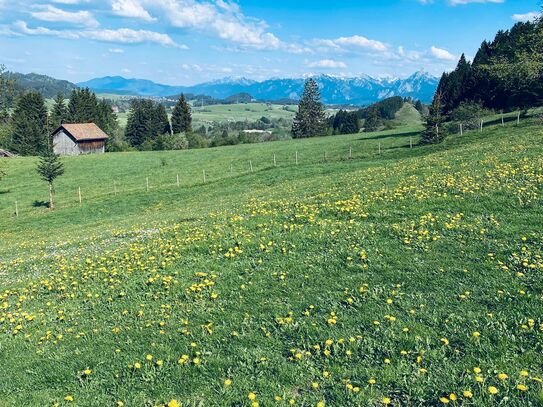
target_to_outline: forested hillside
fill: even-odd
[[[540,20],[535,22],[517,23],[513,28],[507,31],[499,31],[493,41],[484,41],[475,56],[472,63],[468,62],[463,54],[456,69],[452,72],[443,74],[437,91],[441,96],[444,113],[449,113],[459,106],[463,101],[472,101],[480,103],[484,108],[503,110],[532,107],[543,103],[543,24]]]

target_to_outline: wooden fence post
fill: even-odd
[[[521,124],[520,123],[520,110],[517,115],[517,125]]]
[[[483,127],[484,121],[485,120],[481,119],[480,126],[480,132],[484,131],[483,130]]]
[[[380,156],[381,154],[381,144],[379,141],[378,146],[378,152]]]
[[[78,191],[79,203],[81,206],[82,202],[81,187],[78,187]]]
[[[203,171],[203,180],[205,184],[206,182],[206,173],[204,169]]]
[[[146,191],[149,192],[149,179],[150,178],[146,177]]]
[[[298,152],[296,149],[295,156],[295,162],[297,166],[298,164]]]
[[[275,168],[277,166],[276,159],[276,154],[273,154],[273,162]]]
[[[349,159],[352,159],[352,147],[349,147]]]
[[[253,169],[252,160],[250,160],[250,171],[253,172]]]
[[[114,188],[114,195],[117,196],[117,192],[116,181],[113,182],[114,186],[113,184]]]
[[[323,155],[323,161],[326,162],[327,160],[326,150]]]
[[[410,136],[410,149],[414,148],[413,147],[412,136]]]
[[[504,115],[502,112],[501,119],[502,127],[504,127],[505,126],[504,121]]]
[[[178,175],[177,173],[176,179],[177,187],[181,186],[180,185],[179,173]]]
[[[463,125],[464,124],[460,123],[460,135],[463,136]]]

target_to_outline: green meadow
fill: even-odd
[[[420,127],[411,111],[404,111],[405,125],[390,131],[184,151],[115,153],[62,159],[67,171],[56,183],[57,210],[47,209],[48,187],[37,177],[34,157],[0,160],[6,175],[0,186],[0,405],[153,406],[429,406],[440,405],[489,406],[543,406],[542,380],[543,324],[543,153],[541,120],[535,117],[501,124],[496,116],[483,130],[450,137],[438,146],[418,146]]]

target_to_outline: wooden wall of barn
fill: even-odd
[[[76,142],[62,130],[53,137],[53,146],[55,154],[72,156],[76,155],[86,154],[105,153],[105,141],[102,140],[98,141],[88,141]]]

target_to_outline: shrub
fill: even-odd
[[[454,122],[456,126],[460,123],[462,123],[464,129],[471,130],[479,128],[481,118],[493,113],[478,103],[474,102],[462,102],[459,107],[453,110],[449,118]]]

